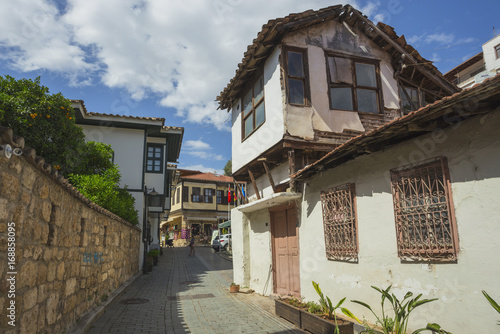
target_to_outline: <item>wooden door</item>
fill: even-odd
[[[274,292],[281,295],[292,295],[300,297],[300,278],[299,255],[298,230],[296,223],[297,218],[296,207],[292,206],[275,208],[270,210],[271,218],[271,226],[273,257],[273,270]]]

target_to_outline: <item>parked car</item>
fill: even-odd
[[[212,246],[212,247],[215,251],[219,251],[220,249],[220,244],[219,235],[218,235],[213,238],[211,246]]]
[[[227,247],[231,242],[231,234],[224,234],[219,237],[220,246],[224,249],[227,249]]]

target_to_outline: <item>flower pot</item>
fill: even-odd
[[[306,310],[291,305],[285,301],[280,300],[276,299],[275,302],[275,311],[276,315],[283,318],[292,323],[296,326],[300,328],[301,328],[301,310]]]
[[[241,285],[231,285],[230,287],[230,291],[231,293],[235,293],[239,292],[240,286]]]
[[[301,315],[301,328],[310,332],[314,334],[326,334],[335,332],[335,323],[333,319],[326,319],[317,315],[308,312],[304,310]],[[354,327],[352,322],[346,320],[342,320],[337,317],[337,324],[339,328],[339,334],[354,334]]]
[[[153,265],[156,266],[158,265],[158,261],[159,257],[157,256],[153,256]]]

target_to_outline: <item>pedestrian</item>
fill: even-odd
[[[190,252],[188,256],[195,256],[195,240],[194,235],[191,239],[189,246],[190,248]]]

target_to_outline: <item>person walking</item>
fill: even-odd
[[[195,256],[195,240],[194,235],[191,239],[189,246],[190,248],[190,252],[188,256]]]

